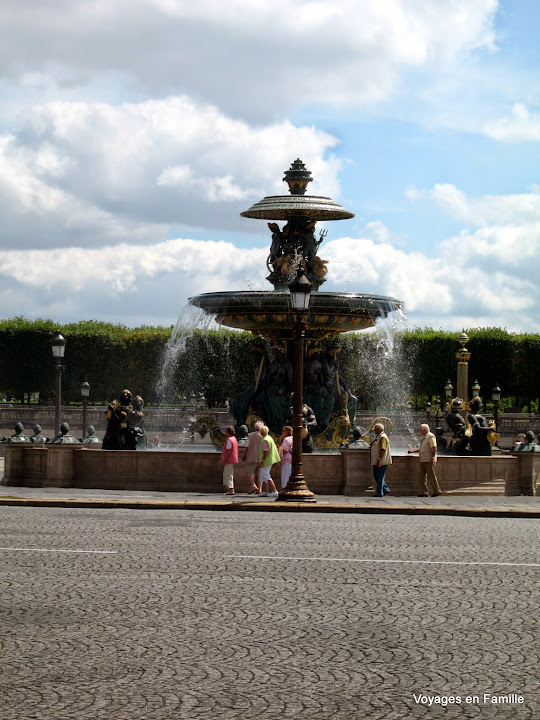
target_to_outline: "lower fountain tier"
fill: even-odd
[[[222,292],[202,294],[189,299],[190,304],[203,310],[208,314],[215,314],[217,323],[228,327],[245,330],[271,338],[292,339],[295,314],[291,307],[290,293],[277,291],[245,291],[243,292]],[[313,292],[311,296],[307,320],[306,337],[313,338],[331,337],[341,333],[373,327],[378,318],[387,316],[390,312],[402,309],[403,305],[400,301],[388,297],[354,293]]]

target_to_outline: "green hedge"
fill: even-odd
[[[8,397],[22,398],[38,392],[43,401],[51,401],[54,391],[54,370],[50,342],[55,329],[59,330],[67,339],[63,378],[63,402],[80,401],[80,383],[87,378],[91,388],[90,401],[108,401],[126,387],[143,396],[147,403],[180,402],[193,394],[204,395],[209,405],[220,404],[255,381],[260,357],[254,346],[267,343],[263,339],[230,330],[194,331],[179,341],[183,351],[167,354],[173,328],[155,327],[128,328],[124,326],[92,321],[59,325],[50,320],[15,318],[0,321],[0,390]],[[448,378],[456,387],[456,357],[459,334],[426,328],[400,332],[392,340],[370,332],[344,335],[331,342],[340,346],[340,375],[359,400],[359,407],[373,409],[406,405],[414,395],[423,399],[444,398],[444,387]],[[510,333],[496,328],[466,330],[470,340],[469,385],[478,379],[485,399],[490,400],[492,387],[498,382],[507,404],[536,406],[540,393],[540,376],[535,371],[540,365],[540,335]]]

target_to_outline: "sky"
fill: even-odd
[[[128,325],[174,325],[188,298],[203,292],[272,289],[265,277],[270,235],[265,221],[247,220],[239,214],[264,196],[288,193],[282,174],[299,156],[314,175],[308,193],[328,196],[356,215],[352,220],[326,222],[327,236],[318,253],[330,263],[324,290],[383,294],[404,302],[408,326],[451,330],[496,326],[517,332],[540,332],[540,43],[540,4],[534,0],[272,0],[48,0],[2,0],[0,11],[0,317],[50,318],[59,323],[93,319]]]

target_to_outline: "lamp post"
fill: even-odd
[[[60,434],[61,414],[61,377],[64,367],[61,362],[64,357],[66,340],[57,329],[51,341],[52,352],[55,362],[55,436]]]
[[[425,405],[425,414],[426,412],[427,423],[429,424],[432,406],[431,407],[431,402],[428,400]]]
[[[499,404],[501,396],[501,390],[497,382],[492,391],[492,398],[494,406],[494,417],[495,425],[497,428],[498,422],[498,414]]]
[[[451,407],[451,406],[453,387],[449,378],[445,386],[445,390],[447,405],[447,411],[449,411]]]
[[[289,286],[292,308],[295,313],[294,332],[294,384],[293,407],[293,434],[292,467],[291,475],[286,488],[280,492],[278,500],[292,502],[316,502],[314,493],[309,490],[302,471],[302,448],[303,416],[302,408],[303,404],[303,364],[305,331],[307,326],[307,314],[312,286],[305,274],[298,269],[296,278]]]
[[[471,391],[472,389],[472,397],[475,398],[479,397],[480,393],[481,386],[479,385],[478,380],[475,380],[475,382],[472,386]]]
[[[90,388],[89,382],[85,381],[81,385],[80,390],[82,398],[82,405],[83,409],[82,418],[83,429],[82,434],[82,438],[84,439],[86,433],[87,413],[87,406]]]
[[[468,402],[468,363],[471,354],[465,346],[469,339],[466,333],[463,330],[458,339],[461,348],[456,352],[456,359],[458,360],[457,369],[457,397],[463,400],[464,405],[466,406]]]
[[[436,415],[436,427],[438,427],[441,407],[441,401],[440,397],[437,397],[435,401]]]

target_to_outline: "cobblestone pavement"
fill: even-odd
[[[540,714],[537,625],[540,570],[538,521],[529,519],[257,513],[0,507],[1,720],[184,720],[213,719],[392,720],[403,718],[539,718]],[[524,704],[484,703],[484,695],[522,695]],[[461,698],[461,705],[442,705],[450,696]],[[466,704],[466,697],[478,697],[479,703]]]

